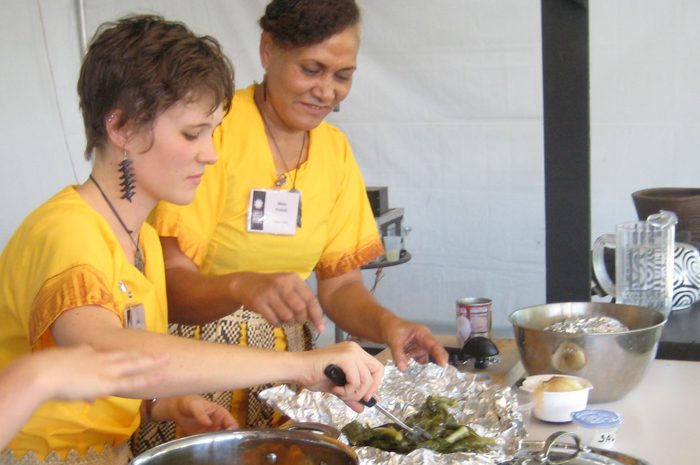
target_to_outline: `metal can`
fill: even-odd
[[[456,312],[458,333],[457,335],[460,345],[464,343],[470,336],[477,336],[490,337],[492,317],[491,312],[492,303],[491,299],[480,297],[465,297],[457,300],[456,305]],[[465,334],[465,328],[469,328],[468,334]]]

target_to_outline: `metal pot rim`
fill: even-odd
[[[559,431],[551,434],[545,441],[534,441],[526,440],[521,442],[521,447],[513,459],[498,465],[523,465],[531,463],[542,465],[591,465],[603,463],[614,465],[650,465],[648,462],[619,452],[584,446],[577,434],[569,431]],[[566,436],[575,440],[573,444],[559,441]]]
[[[171,450],[199,445],[208,445],[237,439],[242,440],[247,438],[276,440],[284,439],[297,441],[309,444],[316,444],[323,443],[345,455],[352,461],[357,464],[359,460],[355,451],[351,448],[337,439],[327,436],[314,433],[309,431],[288,429],[260,428],[242,428],[237,430],[204,433],[173,440],[155,447],[139,455],[132,460],[131,465],[147,465],[149,461],[158,455],[166,453]]]

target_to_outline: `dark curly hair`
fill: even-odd
[[[259,23],[262,29],[270,34],[276,43],[283,47],[292,48],[317,44],[340,32],[360,22],[360,12],[355,0],[272,0],[267,6],[264,15],[260,18]]]
[[[216,40],[209,36],[196,36],[184,23],[168,21],[157,15],[131,15],[114,22],[103,23],[98,29],[84,57],[77,86],[86,134],[85,156],[89,160],[95,148],[102,147],[107,140],[105,120],[108,113],[116,109],[120,110],[121,116],[118,123],[120,127],[132,121],[138,129],[145,129],[151,126],[157,117],[174,104],[182,100],[190,101],[204,96],[213,98],[211,112],[221,105],[228,112],[234,90],[234,71],[231,63]]]

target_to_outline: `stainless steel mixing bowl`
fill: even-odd
[[[565,302],[540,305],[519,309],[510,314],[509,319],[512,325],[521,360],[525,369],[530,375],[557,373],[570,374],[588,379],[593,385],[588,402],[606,402],[620,399],[638,385],[655,356],[662,329],[666,319],[662,313],[652,309],[630,305],[586,302]],[[617,319],[630,330],[619,333],[573,334],[543,330],[554,323],[564,320],[603,315]]]

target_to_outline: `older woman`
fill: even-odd
[[[160,383],[131,391],[135,399],[108,397],[93,402],[48,402],[41,406],[0,455],[0,463],[127,464],[130,452],[126,442],[144,417],[156,420],[175,419],[185,432],[234,426],[229,413],[196,397],[172,397],[195,393],[241,388],[268,382],[289,382],[334,392],[359,411],[358,400],[369,397],[380,382],[383,367],[355,344],[344,344],[302,354],[286,354],[190,340],[166,335],[167,313],[163,255],[156,232],[144,220],[160,199],[179,204],[191,202],[206,166],[218,159],[210,137],[229,107],[233,90],[233,70],[214,38],[196,36],[184,25],[152,16],[134,16],[103,26],[92,42],[83,62],[78,87],[87,140],[86,154],[95,158],[90,178],[79,186],[68,186],[28,215],[8,243],[0,259],[0,369],[25,353],[54,347],[87,344],[99,350],[138,350],[154,354],[166,352],[171,356]],[[334,387],[322,372],[330,362],[341,365],[349,377],[345,387]],[[141,399],[162,399],[145,402],[143,412]]]
[[[363,283],[359,266],[382,254],[383,250],[361,175],[345,134],[323,120],[349,93],[356,68],[360,37],[360,13],[354,0],[272,0],[259,22],[262,28],[259,51],[265,74],[263,82],[236,92],[233,107],[213,136],[221,162],[207,169],[207,175],[192,205],[181,207],[163,203],[156,210],[153,222],[164,248],[171,322],[182,323],[171,328],[175,333],[218,341],[288,350],[304,350],[310,348],[312,336],[302,325],[310,321],[319,331],[324,328],[323,313],[351,335],[388,345],[398,366],[403,369],[411,357],[425,362],[431,354],[441,365],[447,362],[446,352],[425,326],[402,319],[376,301]],[[223,392],[214,396],[225,405],[233,401],[233,414],[241,424],[264,425],[271,423],[271,413],[257,403],[254,395],[235,393],[232,400]],[[304,281],[315,272],[318,284],[317,297]]]

